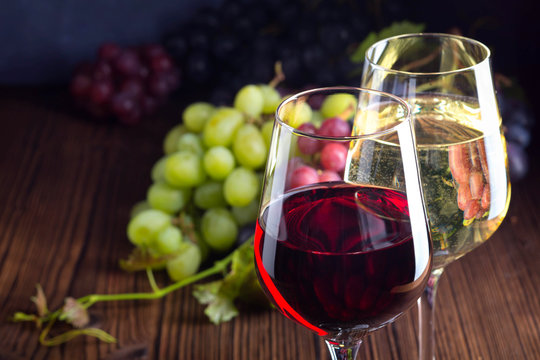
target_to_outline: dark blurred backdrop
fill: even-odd
[[[76,0],[67,1],[59,0],[19,0],[2,3],[0,14],[0,40],[2,47],[0,54],[0,84],[38,84],[63,82],[68,79],[75,63],[94,57],[97,48],[103,41],[113,41],[124,45],[160,41],[163,34],[181,26],[202,6],[219,6],[224,0],[183,0],[179,1],[163,0],[96,0],[92,1]],[[463,0],[445,1],[419,0],[410,2],[395,0],[366,0],[364,5],[373,8],[377,3],[381,18],[369,19],[374,27],[383,26],[380,19],[405,19],[425,23],[427,31],[445,32],[454,27],[458,27],[464,35],[478,39],[493,48],[495,69],[508,75],[519,77],[521,82],[528,87],[533,80],[539,56],[538,6],[536,2],[515,0]],[[296,0],[291,0],[286,4],[293,4]]]

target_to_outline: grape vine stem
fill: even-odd
[[[125,293],[117,294],[91,294],[76,299],[76,302],[85,310],[99,302],[131,300],[152,300],[161,298],[181,288],[220,273],[224,273],[231,262],[236,251],[250,242],[246,242],[225,257],[215,262],[214,265],[187,278],[162,288],[158,287],[151,269],[147,267],[146,271],[152,292]],[[49,346],[54,346],[68,341],[79,335],[87,335],[96,337],[103,341],[112,343],[117,341],[114,337],[102,330],[97,328],[91,328],[73,329],[49,339],[46,338],[49,332],[57,320],[63,320],[67,315],[63,307],[53,312],[48,311],[43,315],[29,314],[18,312],[13,316],[12,320],[16,322],[35,322],[39,328],[45,325],[39,336],[39,340],[42,345]]]

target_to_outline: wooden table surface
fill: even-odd
[[[161,153],[161,141],[166,131],[178,120],[182,101],[170,104],[150,121],[136,127],[91,122],[72,110],[67,96],[57,91],[0,88],[0,359],[296,359],[328,359],[325,346],[317,336],[287,320],[275,311],[245,312],[231,322],[216,326],[209,323],[201,307],[192,296],[192,287],[184,288],[160,300],[115,302],[94,305],[90,311],[93,323],[118,338],[118,344],[104,344],[92,338],[79,337],[65,345],[49,348],[39,345],[37,332],[31,323],[15,324],[6,320],[16,311],[34,311],[29,297],[34,294],[36,282],[42,284],[51,308],[59,307],[66,296],[78,297],[91,293],[117,293],[149,290],[145,274],[129,274],[118,268],[118,260],[127,256],[131,249],[125,231],[131,206],[144,197],[150,183],[149,170]],[[539,167],[535,166],[525,180],[514,185],[509,213],[501,227],[487,243],[446,269],[440,284],[437,302],[436,354],[439,359],[540,359],[540,206]],[[417,359],[416,312],[414,308],[392,325],[373,334],[364,343],[359,354],[361,359]],[[166,276],[156,277],[161,284],[166,283]]]

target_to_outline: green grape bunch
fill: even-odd
[[[131,270],[143,270],[147,267],[166,270],[172,281],[180,281],[195,274],[210,254],[222,255],[231,251],[237,243],[241,227],[254,223],[257,217],[258,205],[262,181],[262,175],[269,148],[274,114],[282,98],[274,86],[249,84],[240,89],[236,95],[232,106],[218,106],[205,102],[193,102],[182,111],[182,122],[169,130],[163,141],[163,156],[157,160],[151,170],[152,185],[148,189],[145,200],[135,205],[127,229],[127,235],[139,255],[136,266],[125,266]]]

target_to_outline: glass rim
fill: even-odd
[[[474,68],[482,66],[484,63],[488,62],[491,56],[491,52],[489,48],[480,41],[459,35],[444,33],[426,33],[421,32],[417,33],[412,33],[397,35],[380,40],[370,46],[365,53],[365,60],[373,67],[377,69],[392,73],[418,77],[425,76],[431,76],[450,75],[473,70]],[[485,52],[485,56],[479,61],[472,65],[453,70],[430,72],[418,72],[398,70],[379,65],[373,61],[369,54],[374,49],[382,44],[392,40],[408,38],[414,38],[412,37],[425,38],[448,38],[454,40],[460,40],[481,48]]]
[[[402,98],[387,92],[367,88],[344,86],[333,86],[331,87],[325,87],[315,88],[296,93],[290,96],[281,102],[277,108],[275,114],[275,120],[282,126],[283,126],[293,133],[306,137],[319,140],[342,141],[348,141],[365,139],[388,134],[397,131],[399,127],[407,126],[412,127],[412,111],[410,105]],[[281,109],[289,103],[307,95],[313,95],[325,92],[333,92],[335,91],[346,91],[350,92],[354,91],[360,93],[369,93],[388,98],[389,99],[400,104],[405,109],[405,114],[402,121],[386,129],[369,133],[347,136],[330,136],[308,133],[293,127],[284,121],[279,114]]]

